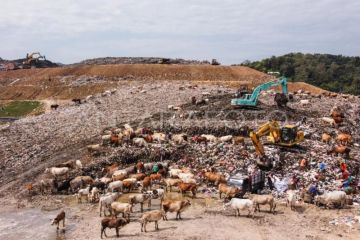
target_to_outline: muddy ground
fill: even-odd
[[[140,224],[137,219],[141,216],[140,207],[136,206],[131,216],[131,222],[120,230],[120,239],[199,239],[250,239],[254,240],[267,239],[315,239],[319,240],[332,239],[358,239],[360,232],[360,223],[355,223],[349,226],[343,224],[335,226],[328,223],[332,220],[344,216],[355,216],[360,214],[360,206],[353,206],[340,210],[327,210],[318,208],[313,205],[302,204],[297,206],[296,211],[291,211],[283,202],[279,200],[275,215],[267,212],[268,207],[262,207],[262,212],[256,213],[254,218],[247,217],[247,212],[241,212],[241,217],[235,217],[234,212],[230,210],[223,211],[222,202],[217,196],[200,195],[195,199],[189,198],[193,205],[182,214],[183,220],[175,220],[175,214],[168,213],[169,221],[159,221],[160,230],[155,232],[153,223],[148,224],[146,233],[140,231]],[[36,197],[18,208],[10,205],[6,210],[2,207],[0,218],[0,238],[9,240],[22,239],[50,239],[63,240],[76,239],[80,240],[91,239],[100,239],[100,219],[97,204],[82,203],[78,204],[74,196],[53,196],[51,197]],[[51,220],[60,210],[64,209],[67,214],[65,232],[62,228],[57,234],[55,226],[50,226]],[[167,195],[168,199],[183,199],[180,195],[176,192]],[[108,239],[116,239],[115,230],[107,230]],[[151,209],[158,209],[159,201],[153,200]],[[118,199],[126,202],[127,194]],[[147,204],[143,210],[148,211]]]

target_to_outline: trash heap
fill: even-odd
[[[351,198],[350,204],[359,202],[358,185],[360,148],[359,147],[359,130],[356,124],[359,118],[359,105],[358,101],[350,105],[347,99],[323,96],[321,101],[312,101],[313,106],[306,112],[306,106],[301,106],[296,98],[291,105],[294,113],[289,117],[290,123],[299,125],[299,128],[305,132],[305,141],[301,143],[301,150],[295,149],[281,149],[277,146],[265,145],[266,155],[272,158],[273,168],[266,172],[266,185],[264,192],[272,191],[275,196],[283,197],[286,190],[290,189],[297,190],[301,193],[314,193],[319,194],[330,191],[339,190],[345,191]],[[192,168],[193,172],[200,174],[203,169],[220,172],[229,177],[240,171],[250,175],[257,168],[255,148],[247,137],[244,145],[235,145],[230,142],[221,142],[195,143],[190,140],[179,146],[170,140],[162,144],[151,143],[144,147],[137,147],[130,144],[115,148],[109,155],[103,157],[103,161],[127,164],[132,164],[137,161],[154,161],[171,160],[176,166]],[[255,130],[263,123],[263,119],[257,123],[253,121],[245,120],[235,129],[228,127],[220,132],[216,124],[205,127],[197,126],[202,121],[201,117],[191,121],[191,126],[186,124],[189,119],[183,120],[181,115],[188,110],[192,111],[197,108],[206,111],[220,105],[221,97],[209,98],[208,102],[198,106],[187,104],[181,106],[180,110],[171,110],[174,114],[168,114],[167,124],[176,122],[176,126],[163,124],[158,128],[153,130],[166,133],[186,133],[190,139],[195,135],[208,134],[214,134],[218,139],[222,136],[229,134],[239,135],[239,129],[247,128]],[[341,133],[348,133],[352,135],[352,142],[347,145],[350,150],[349,158],[342,154],[331,154],[329,150],[340,143],[334,138]],[[341,123],[334,126],[321,120],[323,117],[329,117],[329,110],[333,109],[334,102],[343,116]],[[331,141],[327,143],[322,141],[322,133],[330,133]],[[212,123],[219,117],[215,114],[208,114],[213,118],[208,120]],[[213,188],[204,191],[212,192]],[[225,108],[223,113],[227,114]],[[319,111],[314,111],[318,107]]]

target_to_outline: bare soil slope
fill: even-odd
[[[248,85],[252,87],[271,80],[273,77],[268,75],[246,67],[236,66],[186,65],[160,65],[136,64],[128,65],[124,64],[122,65],[84,65],[58,68],[38,69],[20,70],[4,72],[0,72],[0,99],[5,100],[46,99],[62,99],[81,98],[91,94],[102,92],[107,89],[119,86],[130,81],[146,81],[161,80],[192,81],[200,84],[205,83],[226,85],[232,87],[237,87],[243,84]],[[305,89],[317,94],[323,90],[303,83],[290,84],[290,90]]]

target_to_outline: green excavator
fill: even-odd
[[[258,98],[261,92],[269,89],[276,86],[281,86],[282,90],[282,93],[277,93],[275,96],[275,100],[278,106],[281,107],[285,106],[288,101],[287,94],[288,96],[288,91],[287,78],[283,77],[280,78],[260,85],[255,88],[252,93],[245,94],[241,94],[241,98],[235,98],[231,100],[231,105],[235,106],[246,107],[255,107],[257,106]]]

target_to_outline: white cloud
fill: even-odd
[[[228,63],[294,51],[341,53],[351,55],[360,55],[357,40],[360,36],[358,24],[360,20],[360,2],[356,0],[341,1],[337,0],[300,0],[296,1],[286,0],[260,0],[256,1],[240,0],[193,0],[189,1],[177,0],[108,0],[104,1],[86,0],[64,0],[60,1],[42,0],[13,0],[1,2],[0,13],[0,56],[10,58],[22,57],[27,51],[40,50],[50,58],[58,61],[71,62],[87,57],[106,55],[127,55],[138,56],[145,55],[196,58],[207,58],[216,57]]]

